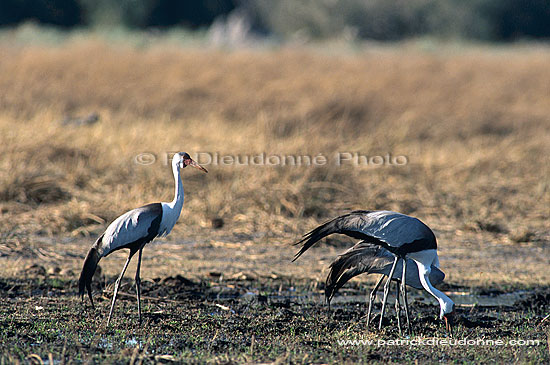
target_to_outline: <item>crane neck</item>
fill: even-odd
[[[419,270],[419,276],[422,284],[425,290],[429,292],[438,302],[440,306],[440,319],[443,319],[443,316],[450,313],[454,310],[454,302],[446,295],[442,292],[435,288],[431,283],[429,279],[429,274],[431,270],[427,268],[422,268],[425,270]]]
[[[172,166],[173,173],[175,185],[175,190],[174,197],[173,201],[169,203],[170,207],[175,210],[179,213],[182,208],[184,200],[184,191],[182,182],[181,177],[181,170],[178,163],[173,163]]]
[[[445,294],[434,287],[429,280],[429,275],[431,271],[431,265],[438,260],[436,250],[425,250],[408,255],[417,263],[419,274],[419,278],[424,289],[432,295],[440,303],[440,320],[445,315],[452,312],[454,309],[454,302]]]
[[[180,216],[183,205],[184,199],[184,194],[183,185],[181,180],[179,164],[173,161],[172,165],[172,169],[174,177],[175,185],[175,195],[173,200],[169,203],[163,202],[162,205],[162,216],[160,225],[158,233],[158,236],[165,236],[170,233],[175,224]]]
[[[443,316],[447,314],[452,312],[454,309],[454,302],[446,295],[445,294],[434,287],[430,284],[431,294],[437,299],[440,305],[440,319],[443,319]]]

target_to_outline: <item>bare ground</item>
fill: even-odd
[[[467,280],[449,280],[440,288],[457,301],[458,319],[453,338],[448,338],[443,324],[438,319],[438,308],[434,300],[422,292],[410,290],[414,335],[398,335],[391,296],[387,319],[381,332],[371,323],[371,329],[366,328],[366,296],[372,285],[372,279],[360,278],[349,283],[334,300],[330,310],[323,302],[324,274],[327,264],[342,248],[324,245],[314,249],[296,263],[289,263],[295,248],[280,244],[203,242],[170,242],[151,245],[145,249],[142,273],[144,322],[138,326],[135,291],[132,280],[135,263],[130,267],[122,286],[111,327],[105,328],[115,278],[124,260],[124,253],[114,254],[102,261],[102,271],[94,279],[95,310],[75,296],[79,266],[89,240],[72,239],[62,243],[42,242],[38,255],[32,251],[3,260],[9,273],[0,280],[0,288],[4,299],[0,316],[3,359],[10,361],[48,359],[71,361],[135,361],[158,362],[184,361],[243,362],[346,362],[364,361],[397,362],[432,361],[481,362],[546,362],[549,358],[548,344],[550,287],[531,283],[472,286]],[[442,345],[432,346],[429,341],[453,340],[479,341],[475,344]],[[391,345],[394,340],[425,341],[422,345]],[[344,345],[339,342],[348,340],[374,341],[372,344]],[[525,345],[510,345],[514,340],[533,341]],[[485,340],[502,341],[502,345],[483,344]],[[443,269],[451,266],[452,260],[444,260]],[[501,256],[503,251],[495,251],[488,256]],[[505,300],[510,293],[517,293],[517,297]],[[378,301],[374,313],[381,308]]]

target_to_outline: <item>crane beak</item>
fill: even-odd
[[[191,159],[186,159],[185,161],[186,165],[191,166],[200,170],[206,173],[208,173],[208,172],[205,168],[200,165],[195,161]]]
[[[455,322],[455,312],[453,309],[453,311],[443,316],[443,319],[445,323],[446,327],[446,329],[450,337],[453,337],[453,333],[452,329]]]

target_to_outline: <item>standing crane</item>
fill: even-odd
[[[370,294],[367,316],[367,322],[366,326],[368,330],[372,309],[372,305],[376,297],[376,294],[384,278],[389,275],[395,256],[382,246],[369,243],[365,241],[361,241],[343,253],[335,260],[331,264],[329,268],[330,270],[326,280],[325,293],[326,300],[329,305],[336,292],[347,282],[354,277],[364,273],[369,274],[377,273],[381,275]],[[419,276],[418,269],[413,260],[409,258],[406,265],[408,268],[406,273],[405,284],[417,289],[423,289]],[[445,279],[445,275],[437,266],[432,265],[429,277],[430,282],[434,285],[441,283]],[[396,297],[395,306],[399,333],[402,333],[400,318],[400,309],[399,297],[401,292],[399,283],[396,287]],[[398,283],[402,280],[403,261],[401,258],[397,264],[392,279]]]
[[[186,152],[180,152],[175,154],[172,160],[172,169],[175,182],[175,198],[170,202],[153,203],[128,211],[113,221],[91,247],[85,259],[79,280],[79,295],[83,298],[86,288],[93,309],[94,307],[91,288],[92,278],[100,259],[117,250],[129,248],[129,255],[123,268],[115,283],[114,293],[107,323],[109,326],[115,304],[120,282],[133,256],[139,251],[135,280],[137,295],[139,323],[141,323],[141,305],[140,270],[143,247],[157,237],[162,237],[168,235],[180,216],[184,200],[184,192],[180,174],[180,170],[190,165],[205,172],[209,172],[197,163]]]
[[[408,304],[406,290],[407,259],[412,259],[417,265],[420,282],[423,288],[429,293],[436,298],[440,306],[440,319],[445,322],[447,330],[451,333],[451,327],[454,317],[454,302],[447,296],[432,285],[429,278],[432,266],[439,267],[439,261],[437,253],[437,244],[435,236],[430,228],[418,219],[399,213],[388,211],[372,211],[358,210],[335,218],[323,224],[306,234],[296,245],[303,245],[293,259],[293,262],[318,241],[327,236],[335,233],[344,234],[384,248],[390,252],[394,258],[393,263],[384,286],[384,291],[379,328],[381,328],[391,281],[394,275],[398,261],[402,259],[403,267],[400,288],[405,306],[405,313],[409,324]]]

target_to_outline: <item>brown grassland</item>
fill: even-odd
[[[180,220],[166,243],[145,248],[142,276],[145,280],[181,275],[195,282],[208,282],[213,277],[239,278],[248,275],[275,281],[270,287],[285,286],[293,279],[305,291],[321,292],[328,264],[350,239],[334,238],[303,256],[297,263],[290,263],[295,248],[287,245],[326,219],[353,209],[389,209],[417,216],[433,228],[437,236],[442,268],[446,273],[447,288],[481,288],[502,291],[530,288],[549,288],[550,273],[550,49],[541,47],[479,48],[424,50],[414,46],[376,47],[336,54],[318,49],[228,50],[177,48],[159,45],[142,49],[89,41],[50,47],[0,44],[0,287],[5,303],[25,305],[11,313],[4,308],[2,349],[7,360],[22,359],[35,352],[45,360],[50,352],[57,358],[65,346],[67,359],[158,360],[145,348],[107,350],[83,335],[73,345],[58,341],[51,347],[24,347],[10,353],[6,338],[17,335],[19,326],[32,338],[35,330],[19,323],[47,296],[20,289],[24,300],[7,294],[22,278],[40,275],[62,281],[63,293],[57,308],[69,306],[78,328],[86,328],[74,286],[84,255],[96,236],[120,213],[149,202],[172,200],[173,181],[169,167],[162,163],[165,152],[218,152],[223,155],[324,155],[328,160],[325,166],[239,166],[207,165],[209,174],[183,170],[186,199]],[[337,361],[346,359],[392,361],[436,360],[476,361],[457,350],[420,351],[416,357],[400,358],[397,349],[390,349],[377,357],[375,347],[362,355],[347,349],[344,357],[316,349],[308,360],[307,350],[267,349],[246,341],[247,357],[240,357],[235,347],[172,354],[170,359],[199,359],[218,361]],[[505,352],[514,361],[548,361],[548,321],[540,321],[548,311],[547,305],[528,322],[524,313],[516,314],[517,336],[538,333],[544,343],[533,358],[526,350]],[[407,165],[337,165],[333,157],[339,152],[407,157]],[[98,311],[105,314],[114,279],[126,256],[122,252],[100,262],[108,285]],[[122,300],[117,312],[116,333],[134,320],[134,302]],[[62,124],[64,118],[85,116],[97,112],[100,121],[91,125]],[[153,152],[157,159],[150,165],[136,163],[136,155]],[[371,279],[361,278],[361,294],[366,292]],[[150,312],[157,310],[165,304],[149,300]],[[487,351],[482,360],[495,359],[495,352]],[[439,311],[430,301],[431,319]],[[203,329],[205,337],[216,337],[213,332]],[[105,319],[95,315],[96,328]],[[468,334],[477,339],[475,327]]]

